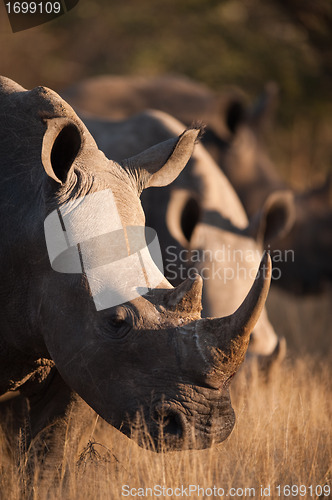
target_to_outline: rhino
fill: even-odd
[[[266,84],[264,91],[255,104],[249,107],[245,105],[243,99],[238,96],[230,99],[223,112],[228,129],[228,140],[223,139],[211,127],[205,137],[204,144],[222,168],[238,194],[250,218],[269,197],[279,190],[291,189],[289,185],[282,179],[266,151],[264,143],[264,136],[271,126],[278,98],[278,89],[274,83]],[[271,254],[276,253],[284,257],[275,261],[280,271],[278,280],[274,281],[278,286],[292,293],[301,294],[319,293],[327,289],[332,279],[332,269],[330,257],[332,249],[332,211],[329,198],[330,198],[332,176],[330,171],[323,183],[308,190],[293,190],[294,222],[291,230],[280,235],[276,238],[266,238],[265,247],[271,249]],[[287,259],[287,253],[293,257]]]
[[[268,254],[263,255],[256,278],[243,301],[237,304],[231,314],[216,318],[201,318],[202,278],[196,273],[174,288],[146,256],[137,265],[129,236],[130,229],[144,229],[145,223],[140,194],[148,188],[167,185],[176,178],[189,160],[199,133],[199,129],[191,129],[119,162],[107,158],[71,107],[53,91],[43,86],[29,91],[7,78],[0,78],[1,125],[0,129],[1,193],[1,262],[0,395],[17,389],[28,401],[31,439],[66,415],[74,394],[78,394],[97,414],[128,437],[136,437],[132,432],[139,417],[143,418],[156,451],[163,443],[168,449],[205,448],[225,440],[233,429],[235,418],[229,395],[229,383],[245,357],[251,333],[263,309],[271,278],[271,262]],[[126,265],[121,265],[121,259],[111,261],[109,248],[118,245],[125,235]],[[139,276],[146,262],[144,276],[160,276],[157,285],[144,287]],[[101,306],[104,290],[111,290],[119,300]],[[123,275],[130,280],[130,298],[123,294]],[[105,223],[106,231],[89,235],[86,229],[103,229]],[[108,192],[107,202],[100,206],[101,192]],[[100,200],[97,204],[87,205],[87,200]],[[117,210],[110,211],[111,202]],[[137,437],[143,447],[146,442]]]
[[[157,230],[163,252],[165,276],[175,285],[185,278],[197,272],[204,278],[202,313],[204,317],[229,315],[247,294],[262,252],[262,244],[267,234],[283,232],[291,225],[292,211],[292,199],[287,192],[274,193],[250,222],[247,217],[244,209],[232,186],[202,144],[198,144],[187,166],[173,183],[159,191],[147,191],[141,196],[147,224]],[[134,155],[139,154],[142,148],[149,147],[156,141],[169,140],[183,130],[184,125],[173,117],[161,111],[149,110],[123,120],[109,120],[92,116],[82,118],[102,151],[120,161],[128,150]],[[265,376],[269,378],[271,369],[285,357],[285,339],[277,336],[264,308],[252,334],[249,349],[249,357],[257,358]]]
[[[283,289],[299,294],[321,292],[332,280],[331,254],[332,244],[332,211],[328,201],[332,175],[328,176],[326,181],[322,186],[300,192],[293,190],[281,177],[268,154],[264,145],[264,133],[270,128],[272,119],[277,106],[278,88],[274,82],[268,83],[260,97],[254,105],[247,106],[241,92],[233,90],[221,95],[211,90],[206,86],[184,77],[167,75],[151,78],[134,76],[101,76],[89,79],[71,87],[64,94],[73,105],[87,116],[94,115],[116,119],[123,119],[146,109],[156,109],[169,113],[184,123],[189,124],[198,119],[207,124],[202,142],[231,182],[250,218],[254,216],[273,193],[282,190],[290,190],[293,194],[293,206],[292,210],[295,215],[292,227],[272,237],[267,233],[264,245],[275,257],[274,261],[280,270],[279,279],[272,282]],[[282,209],[278,214],[282,217]],[[290,220],[286,214],[285,219]]]

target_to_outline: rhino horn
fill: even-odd
[[[167,308],[176,310],[180,313],[190,313],[194,315],[200,314],[202,307],[202,291],[203,281],[200,275],[196,274],[192,277],[188,277],[185,281],[175,288],[167,292],[166,300]]]
[[[231,315],[226,317],[213,319],[208,318],[197,323],[196,336],[201,352],[205,360],[217,371],[225,371],[227,363],[227,371],[231,370],[235,372],[237,368],[244,359],[249,342],[250,335],[260,315],[265,303],[269,289],[271,277],[271,260],[269,254],[265,253],[261,261],[254,283],[240,307]]]

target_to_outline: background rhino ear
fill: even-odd
[[[165,186],[174,181],[186,165],[189,160],[194,148],[195,143],[200,132],[200,129],[189,129],[177,138],[167,140],[152,147],[135,156],[121,162],[121,165],[132,175],[137,179],[137,185],[140,193],[144,188]]]
[[[247,113],[245,105],[243,100],[239,97],[233,97],[227,104],[225,112],[225,122],[228,129],[234,136],[237,132],[239,127],[245,123],[247,118]]]
[[[295,221],[295,206],[293,193],[288,190],[282,190],[271,193],[266,199],[262,209],[254,216],[252,218],[247,229],[247,234],[257,240],[257,242],[263,246],[267,245],[277,238],[281,238],[287,235],[293,226]]]
[[[73,163],[82,147],[82,135],[77,125],[67,118],[51,118],[45,120],[47,127],[43,140],[41,157],[44,168],[48,176],[61,184],[65,183],[73,167]]]
[[[248,107],[246,104],[244,97],[238,94],[233,95],[229,100],[224,108],[223,114],[226,126],[233,136],[237,133],[240,126],[246,124],[253,128],[258,132],[265,132],[265,130],[270,128],[273,122],[278,105],[279,95],[279,87],[275,82],[271,81],[266,84],[262,92],[252,106]]]
[[[173,238],[179,242],[182,247],[187,248],[189,247],[190,241],[195,228],[201,217],[201,209],[198,198],[187,190],[182,190],[178,189],[172,191],[167,209],[166,218],[166,223],[169,231]]]

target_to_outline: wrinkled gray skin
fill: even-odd
[[[231,185],[203,146],[198,143],[187,167],[171,185],[161,190],[148,190],[143,194],[142,201],[148,226],[155,228],[158,234],[163,254],[165,276],[175,285],[197,270],[204,279],[203,300],[203,316],[221,316],[230,314],[245,297],[250,287],[251,277],[255,274],[262,250],[261,245],[267,232],[271,234],[287,230],[291,214],[289,194],[281,192],[271,198],[255,217],[253,221],[249,222],[240,201]],[[143,148],[151,146],[155,141],[166,140],[175,136],[183,130],[185,126],[169,115],[159,111],[146,111],[127,120],[117,121],[88,118],[84,120],[101,150],[119,160],[124,156],[126,151],[136,154]],[[249,349],[250,353],[260,356],[264,368],[284,355],[284,340],[280,343],[264,309],[252,335]],[[225,254],[220,253],[225,248]]]
[[[247,107],[242,96],[238,93],[221,96],[215,93],[205,86],[183,77],[167,76],[153,78],[114,76],[101,76],[83,82],[67,90],[65,94],[71,104],[86,114],[92,114],[121,120],[146,109],[157,109],[167,112],[187,124],[199,119],[208,125],[202,141],[205,146],[225,173],[235,189],[249,217],[253,217],[274,191],[289,189],[276,170],[264,147],[264,133],[269,129],[276,105],[277,97],[276,85],[268,84],[259,100],[251,107]],[[281,271],[281,278],[273,283],[295,293],[313,293],[321,291],[332,279],[332,211],[329,203],[330,177],[322,187],[302,192],[294,192],[295,221],[292,230],[275,235],[266,234],[265,248],[271,249],[272,253],[276,250],[294,250],[295,260],[289,257],[281,262],[276,262]]]
[[[17,389],[29,399],[31,438],[50,424],[64,417],[77,393],[104,419],[130,437],[132,424],[142,413],[157,450],[161,444],[160,425],[166,445],[174,449],[203,448],[222,441],[231,433],[235,419],[228,391],[229,381],[244,359],[251,332],[264,305],[269,286],[271,266],[268,254],[263,258],[259,276],[243,303],[234,314],[220,319],[201,319],[201,303],[202,281],[199,276],[193,276],[174,289],[166,279],[148,293],[125,304],[97,312],[89,288],[86,275],[57,273],[51,268],[47,253],[43,224],[48,214],[68,201],[107,188],[111,188],[123,226],[144,225],[144,216],[139,195],[144,188],[164,185],[174,180],[186,164],[193,150],[199,130],[193,129],[120,163],[108,160],[97,147],[92,137],[70,106],[51,90],[41,87],[27,91],[7,78],[0,78],[0,106],[1,112],[0,145],[1,178],[0,187],[1,219],[0,360],[0,394]]]

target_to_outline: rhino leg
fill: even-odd
[[[20,399],[26,403],[20,404],[25,413],[24,417],[20,416],[20,421],[25,421],[20,434],[20,463],[27,479],[27,494],[31,489],[36,479],[39,485],[42,480],[50,488],[55,484],[66,480],[68,473],[67,467],[72,463],[76,463],[79,448],[83,446],[82,441],[86,437],[82,431],[83,421],[86,431],[88,427],[88,422],[93,420],[95,413],[79,396],[66,385],[55,366],[42,383],[29,383],[22,387]],[[66,453],[66,461],[62,460]]]

